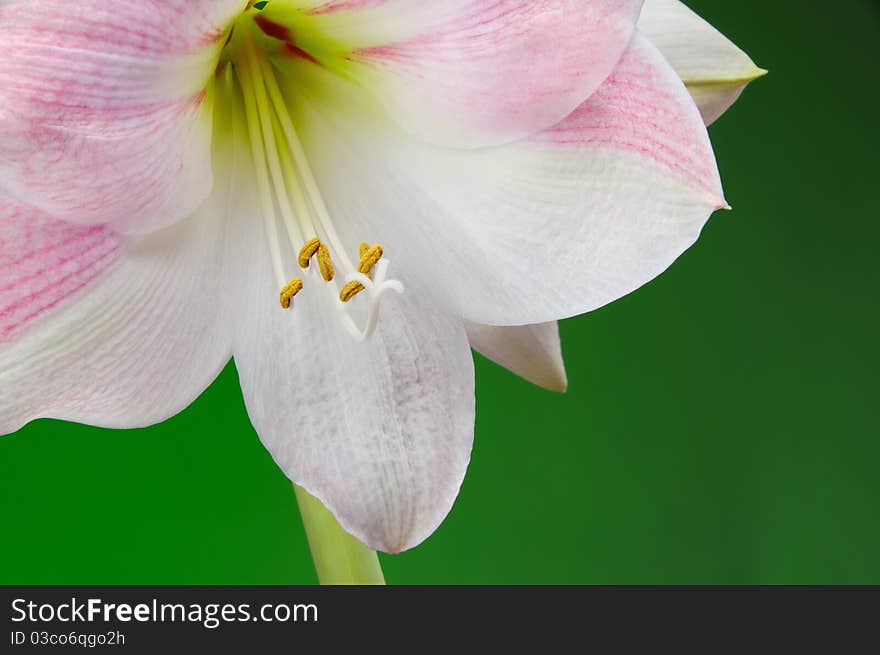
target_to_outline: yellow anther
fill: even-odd
[[[298,261],[300,267],[304,269],[308,268],[311,257],[319,250],[321,243],[319,239],[313,238],[306,243],[299,252]]]
[[[303,286],[302,280],[299,278],[294,278],[284,286],[280,293],[280,303],[283,309],[289,309],[292,303],[293,297],[302,290]]]
[[[363,246],[367,244],[361,244],[360,262],[358,268],[359,272],[369,277],[373,268],[383,255],[383,250],[381,246],[377,245],[364,249]]]
[[[324,280],[329,282],[333,280],[335,271],[330,255],[329,250],[326,245],[322,244],[317,249],[316,257],[320,272]]]
[[[359,249],[360,261],[358,267],[358,272],[371,278],[373,268],[383,255],[383,248],[379,245],[370,246],[366,243],[361,243]],[[351,281],[344,286],[340,292],[339,297],[342,302],[347,302],[366,288],[359,281]]]
[[[351,281],[344,286],[340,292],[339,297],[342,302],[347,302],[359,293],[364,290],[365,287],[359,282],[355,281]]]

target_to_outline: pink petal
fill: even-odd
[[[74,225],[53,219],[38,211],[7,200],[0,207],[0,343],[9,340],[32,323],[87,287],[106,272],[118,259],[123,249],[120,237],[108,228],[100,226],[88,227]]]
[[[650,161],[673,176],[688,182],[689,186],[702,192],[720,206],[724,206],[714,155],[705,132],[694,119],[697,115],[696,107],[684,98],[682,85],[670,78],[669,69],[661,65],[655,48],[639,36],[634,46],[621,60],[612,74],[594,95],[557,125],[532,137],[531,142],[541,145],[551,144],[584,148],[611,148]]]
[[[190,214],[211,190],[210,110],[204,107],[205,92],[230,19],[246,4],[240,0],[159,3],[49,0],[35,3],[3,3],[0,13],[0,183],[11,195],[60,219],[86,224],[112,224],[117,231],[144,232],[163,226]]]
[[[219,202],[207,202],[199,214],[168,229],[147,236],[124,239],[106,227],[70,226],[22,206],[0,203],[0,222],[0,434],[10,433],[34,418],[51,417],[109,427],[138,427],[164,420],[189,404],[210,383],[230,358],[230,336],[221,317],[224,298],[221,287],[223,219],[218,219],[226,196],[215,194]]]
[[[442,2],[423,2],[419,0],[337,0],[310,4],[314,27],[353,50],[352,58],[366,65],[361,81],[408,131],[430,142],[471,147],[508,142],[550,126],[572,111],[602,83],[623,53],[632,36],[642,0],[449,0]]]

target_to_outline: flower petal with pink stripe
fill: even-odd
[[[84,224],[110,224],[117,230],[142,233],[171,223],[190,214],[207,196],[211,187],[210,144],[211,112],[205,109],[205,89],[213,73],[230,19],[246,4],[242,0],[190,1],[179,3],[42,0],[35,3],[3,3],[0,7],[0,182],[10,195],[57,218]]]
[[[222,196],[189,219],[165,230],[142,237],[124,239],[105,226],[77,226],[54,220],[36,210],[0,201],[0,435],[15,430],[36,417],[51,417],[109,427],[133,427],[153,424],[177,413],[197,397],[230,359],[231,333],[223,321],[222,286]]]
[[[7,200],[0,205],[0,343],[9,340],[33,322],[90,284],[118,259],[122,250],[121,239],[111,230],[102,226],[87,227],[74,225],[53,219],[43,213]]]
[[[290,26],[291,39],[310,32],[322,35],[312,48],[307,41],[296,43],[321,62],[323,45],[329,42],[341,49],[346,60],[360,63],[351,76],[383,103],[389,112],[407,131],[429,142],[470,148],[509,142],[553,125],[584,101],[611,72],[632,38],[643,0],[446,0],[437,3],[418,0],[335,0],[319,2],[294,2],[271,2],[264,11],[266,17]],[[304,15],[291,15],[291,5]]]

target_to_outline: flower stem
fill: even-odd
[[[376,552],[369,549],[358,540],[344,531],[329,510],[325,508],[321,502],[302,488],[294,484],[295,492],[320,585],[384,585],[385,581]]]

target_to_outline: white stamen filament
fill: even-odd
[[[386,279],[389,261],[383,258],[377,264],[372,278],[358,271],[347,254],[335,229],[289,112],[271,63],[257,50],[249,38],[243,45],[245,56],[235,63],[242,87],[247,125],[273,268],[280,288],[290,279],[285,273],[277,223],[276,200],[294,255],[291,259],[296,260],[296,254],[309,238],[316,237],[327,243],[348,274],[344,282],[358,281],[363,285],[368,302],[365,325],[361,330],[348,313],[346,304],[339,299],[339,290],[335,281],[324,282],[315,266],[309,268],[318,283],[326,289],[340,312],[340,317],[345,328],[356,341],[362,342],[372,334],[378,321],[379,301],[387,290],[403,293],[404,287],[399,281]]]
[[[262,137],[261,137],[258,117],[259,112],[256,103],[255,94],[248,91],[253,91],[255,84],[247,65],[239,67],[238,74],[242,84],[248,133],[260,197],[263,216],[265,224],[265,230],[269,240],[269,247],[274,270],[279,288],[284,286],[287,280],[285,275],[277,233],[276,224],[276,218],[271,186],[267,169]]]
[[[382,295],[390,289],[402,294],[404,290],[402,283],[396,280],[386,280],[387,272],[390,262],[386,259],[382,259],[377,263],[372,280],[362,273],[355,271],[347,276],[345,282],[359,281],[370,295],[371,307],[363,332],[353,336],[358,341],[364,341],[375,329],[378,318],[378,302]],[[372,311],[372,306],[376,306],[376,311]]]
[[[286,106],[283,96],[271,68],[271,63],[263,59],[262,64],[266,74],[265,78],[268,91],[300,174],[307,193],[315,210],[318,219],[325,232],[325,238],[329,241],[332,248],[348,270],[355,270],[354,266],[348,257],[339,237],[336,232],[304,150]]]
[[[293,213],[288,195],[280,157],[273,127],[271,114],[264,112],[258,112],[263,141],[268,158],[267,162],[278,204],[290,239],[292,243],[298,242],[303,243],[308,237],[300,232]],[[256,104],[258,108],[268,106],[268,100],[265,87],[261,82],[261,74],[255,56],[250,56],[247,63],[252,68],[249,72],[254,82],[253,89],[256,95]],[[252,45],[249,41],[245,47],[252,49]]]

